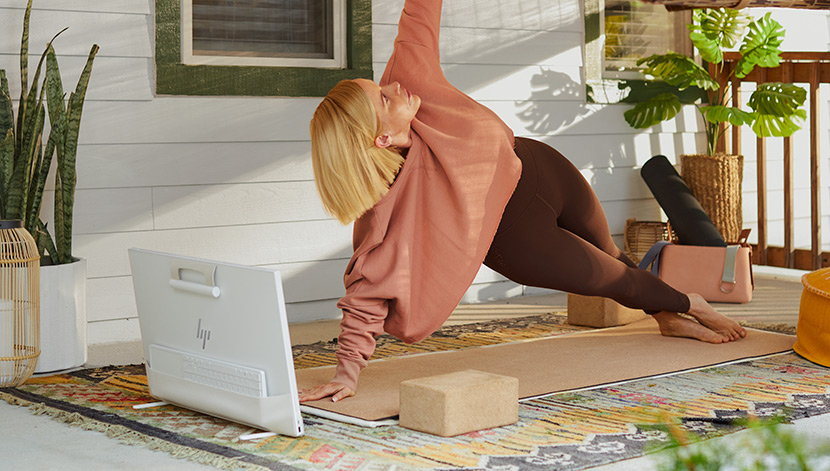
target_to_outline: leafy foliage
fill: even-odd
[[[654,55],[637,61],[637,65],[641,65],[645,64],[646,68],[643,73],[660,79],[671,85],[676,86],[680,91],[692,86],[708,90],[714,90],[719,86],[704,69],[689,57],[684,55],[671,52],[663,55]]]
[[[632,109],[626,111],[624,115],[626,119],[632,127],[640,129],[647,128],[674,117],[681,110],[681,102],[673,93],[663,93],[637,105]]]
[[[781,419],[762,421],[753,420],[745,422],[749,429],[738,436],[732,436],[704,442],[677,427],[670,429],[671,448],[659,463],[658,470],[663,471],[771,471],[784,470],[817,471],[830,469],[826,459],[830,450],[826,445],[812,445],[802,437],[781,426]]]
[[[701,53],[704,61],[712,63],[721,63],[723,59],[722,48],[732,48],[738,43],[751,19],[739,10],[725,9],[716,10],[696,10],[693,23],[687,26],[690,31],[690,38],[695,46]]]
[[[756,66],[772,68],[780,65],[780,46],[783,42],[784,30],[782,26],[774,20],[770,19],[770,12],[763,17],[749,24],[749,32],[740,48],[741,57],[736,66],[736,76],[742,78],[749,74]]]
[[[35,238],[42,258],[47,252],[53,264],[71,263],[72,218],[76,177],[75,166],[81,114],[94,58],[99,46],[93,45],[74,92],[70,93],[67,106],[64,102],[65,98],[57,59],[52,44],[65,29],[54,36],[47,45],[39,60],[30,89],[28,79],[28,49],[29,21],[32,4],[29,0],[25,11],[20,56],[21,93],[16,121],[5,70],[0,70],[0,175],[0,219],[21,219],[24,226]],[[40,215],[45,184],[55,155],[57,162],[55,175],[54,242]],[[45,149],[43,139],[47,104],[50,127]],[[40,79],[45,64],[45,78]]]
[[[638,60],[638,65],[647,65],[644,74],[675,88],[670,92],[663,93],[637,105],[624,113],[625,120],[634,128],[646,128],[676,116],[681,101],[669,99],[672,93],[677,97],[687,88],[697,88],[707,91],[708,106],[697,106],[706,123],[707,153],[713,154],[723,133],[719,125],[724,122],[734,126],[749,125],[758,136],[789,136],[800,128],[800,123],[806,118],[806,112],[800,108],[806,100],[806,91],[792,84],[768,83],[759,86],[749,99],[753,112],[742,110],[730,104],[731,81],[728,76],[724,88],[720,86],[705,69],[686,56],[672,52],[660,55],[654,55]],[[723,71],[723,49],[735,47],[740,41],[740,58],[731,74],[739,78],[745,77],[756,67],[777,67],[780,62],[780,48],[785,29],[768,14],[756,20],[737,10],[717,9],[694,10],[694,23],[688,26],[691,40],[705,61],[719,71]]]
[[[746,124],[750,124],[754,121],[756,117],[754,113],[744,111],[736,108],[723,106],[707,106],[701,108],[705,118],[708,122],[713,123],[729,122],[730,124],[739,126]]]
[[[753,125],[753,131],[760,136],[769,137],[782,137],[790,135],[800,128],[799,123],[806,120],[806,111],[798,108],[806,101],[806,91],[800,87],[792,84],[770,83],[761,84],[750,98],[749,105],[755,112],[757,118]]]

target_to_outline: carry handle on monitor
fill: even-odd
[[[200,295],[216,298],[220,296],[221,292],[220,288],[216,285],[215,279],[216,265],[197,261],[177,259],[171,262],[171,268],[169,284],[175,289],[189,292]],[[193,281],[181,279],[183,270],[192,271],[199,273],[204,277],[204,283],[201,284]]]

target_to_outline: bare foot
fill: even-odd
[[[726,336],[716,332],[701,324],[690,319],[680,316],[673,312],[663,311],[651,316],[658,322],[662,336],[691,338],[705,342],[717,344],[728,342],[729,338]]]
[[[693,293],[688,295],[690,302],[690,309],[687,313],[703,325],[715,332],[727,337],[729,341],[738,340],[746,336],[746,330],[737,322],[715,311],[702,296]]]

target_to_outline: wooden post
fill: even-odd
[[[740,109],[742,103],[741,100],[741,88],[742,80],[734,76],[733,75],[732,84],[732,106]],[[732,125],[732,154],[737,155],[741,155],[741,126],[736,126]],[[730,61],[731,69],[734,69],[735,64]]]
[[[821,240],[820,181],[819,164],[820,160],[819,147],[819,116],[820,112],[819,103],[820,69],[820,63],[814,61],[811,65],[810,76],[810,153],[811,183],[811,257],[813,270],[821,268]]]
[[[791,137],[785,137],[783,140],[784,151],[783,155],[784,217],[784,260],[786,268],[794,268],[795,264],[794,239],[794,216],[793,207],[794,197],[793,182],[794,178],[793,171],[793,143]],[[782,80],[783,83],[792,83],[792,78],[793,62],[785,62],[781,64]]]
[[[761,137],[757,137],[757,154],[756,158],[757,166],[757,190],[758,232],[758,242],[759,264],[763,265],[767,265],[768,257],[766,205],[767,200],[766,169],[766,163],[765,140]],[[758,71],[758,85],[766,81],[766,69],[760,68]]]

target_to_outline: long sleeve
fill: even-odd
[[[439,40],[442,0],[407,0],[402,12],[393,51],[380,82],[381,86],[396,79],[417,94],[422,94],[425,90],[423,85],[432,86],[439,82],[445,85],[450,86],[444,77],[440,64]]]
[[[385,275],[376,271],[364,271],[363,268],[366,255],[380,246],[382,237],[375,224],[376,218],[375,212],[369,212],[354,225],[353,241],[354,253],[343,276],[347,294],[337,304],[343,315],[340,325],[341,331],[338,341],[337,359],[338,363],[333,381],[346,385],[355,390],[359,373],[367,364],[375,348],[375,337],[383,333],[385,320],[388,314],[388,301],[381,291],[370,289]]]
[[[375,348],[375,336],[383,334],[383,323],[388,311],[384,301],[361,305],[353,305],[348,302],[340,301],[337,306],[343,311],[343,318],[341,322],[341,333],[339,337],[337,356],[337,365],[333,382],[344,384],[356,391],[359,373],[367,364]]]
[[[354,224],[354,253],[344,276],[346,294],[337,305],[343,312],[335,381],[356,389],[358,375],[375,351],[375,337],[385,331],[406,342],[417,342],[429,336],[445,322],[475,277],[488,250],[505,206],[511,195],[521,172],[521,164],[513,151],[513,132],[491,111],[451,85],[446,79],[440,66],[438,44],[442,2],[438,0],[407,0],[401,18],[394,50],[381,80],[381,85],[397,81],[408,90],[422,98],[422,104],[412,124],[412,143],[403,166],[389,192]]]
[[[381,243],[381,240],[365,240],[372,233],[361,228],[372,228],[375,213],[370,213],[355,224],[354,244],[355,254],[347,267],[344,281],[348,294],[337,303],[342,312],[341,333],[338,340],[337,365],[334,381],[356,389],[359,372],[365,367],[375,348],[375,337],[383,333],[390,301],[382,296],[395,297],[393,292],[381,293],[375,292],[364,297],[362,288],[373,284],[373,280],[365,278],[367,274],[354,268],[361,263],[362,256]],[[386,68],[387,73],[393,69],[394,64],[411,64],[425,76],[439,75],[443,79],[439,55],[439,36],[442,0],[407,0],[402,11],[393,53]],[[386,274],[378,273],[375,278],[382,279]]]
[[[439,55],[439,40],[442,0],[407,0],[401,16],[396,43],[410,43],[420,45],[429,51],[436,64],[440,64]]]

